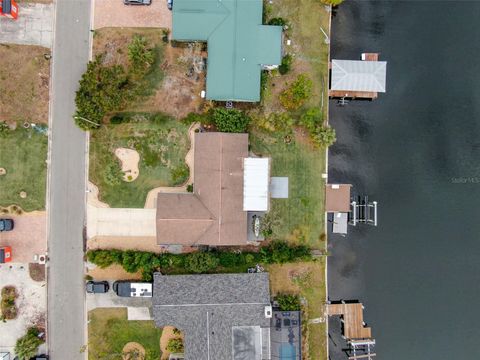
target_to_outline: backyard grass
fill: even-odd
[[[6,175],[0,175],[0,206],[8,206],[14,204],[19,206],[25,211],[41,210],[45,208],[46,186],[46,180],[47,138],[46,134],[37,131],[31,128],[26,129],[18,122],[15,130],[6,129],[0,135],[0,166],[6,170]],[[27,198],[21,198],[20,194],[23,190],[27,194]]]
[[[266,269],[270,275],[270,284],[272,297],[279,293],[293,294],[297,294],[306,299],[306,303],[303,307],[302,332],[304,359],[318,360],[319,359],[327,359],[327,345],[326,326],[325,322],[314,324],[309,324],[308,321],[316,318],[324,317],[325,291],[325,263],[323,259],[319,259],[314,262],[307,262],[284,264],[266,265]]]
[[[153,321],[131,321],[127,320],[127,308],[100,308],[88,312],[88,356],[89,360],[123,360],[122,351],[125,345],[130,342],[136,342],[142,345],[145,350],[145,360],[159,360],[161,355],[160,346],[160,340],[162,329],[156,328]]]
[[[49,80],[50,72],[50,61],[45,59],[44,54],[49,54],[51,50],[39,46],[0,44],[0,58],[2,62],[0,69],[0,87],[2,94],[0,97],[0,121],[5,121],[9,123],[17,121],[27,121],[37,123],[48,123]]]
[[[294,60],[291,71],[284,75],[277,74],[269,79],[269,88],[266,93],[266,97],[262,103],[266,114],[282,110],[278,100],[278,94],[301,73],[307,74],[313,82],[313,95],[304,107],[320,107],[325,120],[327,116],[328,92],[328,59],[329,45],[325,43],[325,37],[321,29],[329,35],[329,23],[330,13],[321,1],[303,0],[282,0],[264,4],[267,20],[280,17],[286,20],[289,26],[286,32],[287,38],[291,40],[291,45],[284,46],[285,53],[292,55]]]
[[[272,157],[272,163],[271,176],[286,176],[289,180],[289,199],[272,199],[270,215],[274,218],[273,233],[274,238],[291,242],[306,244],[315,249],[324,249],[325,245],[324,232],[324,186],[325,182],[321,174],[325,172],[325,156],[324,151],[316,150],[309,144],[308,139],[299,140],[293,139],[288,145],[281,134],[275,133],[255,132],[250,135],[251,150],[257,155]]]
[[[106,202],[112,207],[124,207],[143,208],[149,191],[159,186],[171,186],[181,184],[188,179],[189,172],[184,160],[190,146],[188,135],[188,126],[178,121],[173,120],[161,114],[124,114],[120,124],[108,124],[95,131],[91,131],[90,152],[90,167],[89,174],[90,180],[99,187],[100,200]],[[118,147],[123,147],[137,150],[140,156],[139,175],[137,179],[132,182],[118,181],[113,184],[108,179],[109,167],[114,166],[120,167],[120,163],[114,152]],[[120,174],[117,179],[121,179]]]

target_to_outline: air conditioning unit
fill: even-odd
[[[272,312],[273,314],[272,307],[271,305],[267,305],[269,306],[265,306],[264,312],[265,314],[265,318],[272,318]]]

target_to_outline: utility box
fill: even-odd
[[[13,0],[0,0],[0,15],[6,17],[11,18],[15,20],[18,18],[18,7],[17,3]]]

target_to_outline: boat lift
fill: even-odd
[[[349,340],[348,343],[350,347],[351,356],[348,357],[349,360],[355,360],[360,359],[373,360],[372,358],[377,354],[372,352],[373,348],[375,345],[375,339],[365,339],[361,340],[357,339],[358,340]]]
[[[349,213],[349,224],[355,227],[358,223],[362,223],[370,225],[377,226],[377,202],[375,201],[369,202],[368,196],[364,195],[365,196],[358,196],[357,201],[353,200],[351,203],[351,209]]]

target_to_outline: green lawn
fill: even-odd
[[[99,187],[100,199],[113,207],[133,207],[140,208],[144,207],[146,197],[149,191],[156,187],[165,186],[170,186],[183,183],[188,179],[188,168],[185,164],[184,160],[190,146],[190,142],[188,138],[188,126],[178,121],[173,120],[160,114],[137,114],[124,114],[124,122],[117,124],[108,124],[95,131],[91,131],[90,154],[90,180]],[[124,147],[137,150],[140,154],[139,175],[137,179],[129,183],[122,180],[113,185],[105,179],[109,164],[120,164],[114,152],[117,147]],[[175,176],[171,174],[176,172],[181,173]]]
[[[89,341],[88,348],[88,356],[89,360],[122,360],[122,351],[124,346],[129,342],[136,342],[142,345],[145,349],[145,360],[159,360],[161,355],[160,346],[160,340],[162,329],[156,328],[153,321],[127,321],[127,308],[100,308],[88,312],[88,337]]]
[[[19,206],[26,211],[41,210],[45,208],[46,186],[47,164],[46,165],[48,140],[46,135],[36,131],[31,128],[27,129],[23,128],[22,123],[18,122],[16,130],[6,130],[0,134],[0,167],[6,168],[6,175],[0,176],[0,206],[8,206],[14,204]],[[21,191],[27,192],[27,197],[23,200],[19,195]]]
[[[282,136],[277,133],[256,133],[250,135],[250,143],[252,151],[259,156],[272,156],[272,176],[287,176],[289,180],[289,199],[271,199],[271,213],[276,220],[273,229],[275,238],[307,244],[316,249],[324,249],[324,180],[321,175],[325,170],[325,151],[316,150],[307,142],[293,140],[287,145]]]

